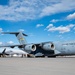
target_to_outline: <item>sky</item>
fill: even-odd
[[[75,40],[75,0],[0,0],[0,33],[2,32],[6,32],[21,31],[28,35],[29,36],[25,37],[28,43],[37,43],[51,41],[68,41]],[[4,34],[0,34],[0,44],[10,43],[11,44],[19,44],[19,43],[16,37],[14,36],[16,35]]]

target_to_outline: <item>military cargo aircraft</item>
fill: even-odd
[[[5,45],[1,46],[0,47],[9,47],[13,48],[17,46],[19,48],[24,51],[28,53],[28,56],[43,57],[42,56],[54,57],[62,55],[75,55],[75,43],[73,42],[67,43],[69,42],[57,43],[59,42],[55,43],[50,41],[48,42],[34,43],[27,43],[26,38],[25,40],[24,36],[28,36],[27,35],[21,32],[21,31],[19,32],[3,32],[3,34],[15,34],[15,35],[19,41],[20,44],[16,45],[7,45],[3,46]]]

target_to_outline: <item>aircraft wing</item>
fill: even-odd
[[[46,56],[55,55],[53,54],[57,54],[61,53],[57,51],[59,50],[55,50],[55,46],[54,43],[50,42],[43,42],[39,43],[34,43],[19,45],[21,44],[15,45],[7,45],[3,46],[5,45],[0,46],[1,47],[9,47],[13,48],[16,47],[20,48],[26,52],[30,54],[32,54],[36,56],[41,54]]]
[[[33,49],[34,52],[36,48],[37,49],[40,48],[47,51],[51,50],[55,50],[55,47],[53,43],[51,42],[43,42],[41,43],[35,43],[25,44],[19,45],[21,44],[15,45],[1,45],[0,47],[9,47],[13,48],[16,47],[21,48],[25,48],[26,50],[32,50]],[[30,49],[30,48],[31,48],[31,49]]]
[[[24,46],[22,45],[4,45],[0,46],[1,47],[11,47],[12,48],[17,47],[22,48]]]

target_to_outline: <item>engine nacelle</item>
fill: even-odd
[[[54,44],[52,43],[44,43],[42,46],[43,49],[46,50],[54,50],[55,48]]]
[[[28,44],[30,45],[26,45],[25,48],[26,51],[35,51],[36,50],[36,46],[33,44]]]

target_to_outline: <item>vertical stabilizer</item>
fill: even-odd
[[[18,39],[20,44],[22,45],[23,44],[27,44],[27,42],[25,38],[24,39],[24,35],[27,36],[21,32],[17,33],[19,34],[16,34],[17,39]]]
[[[5,48],[2,53],[4,54],[6,50],[6,48]]]

